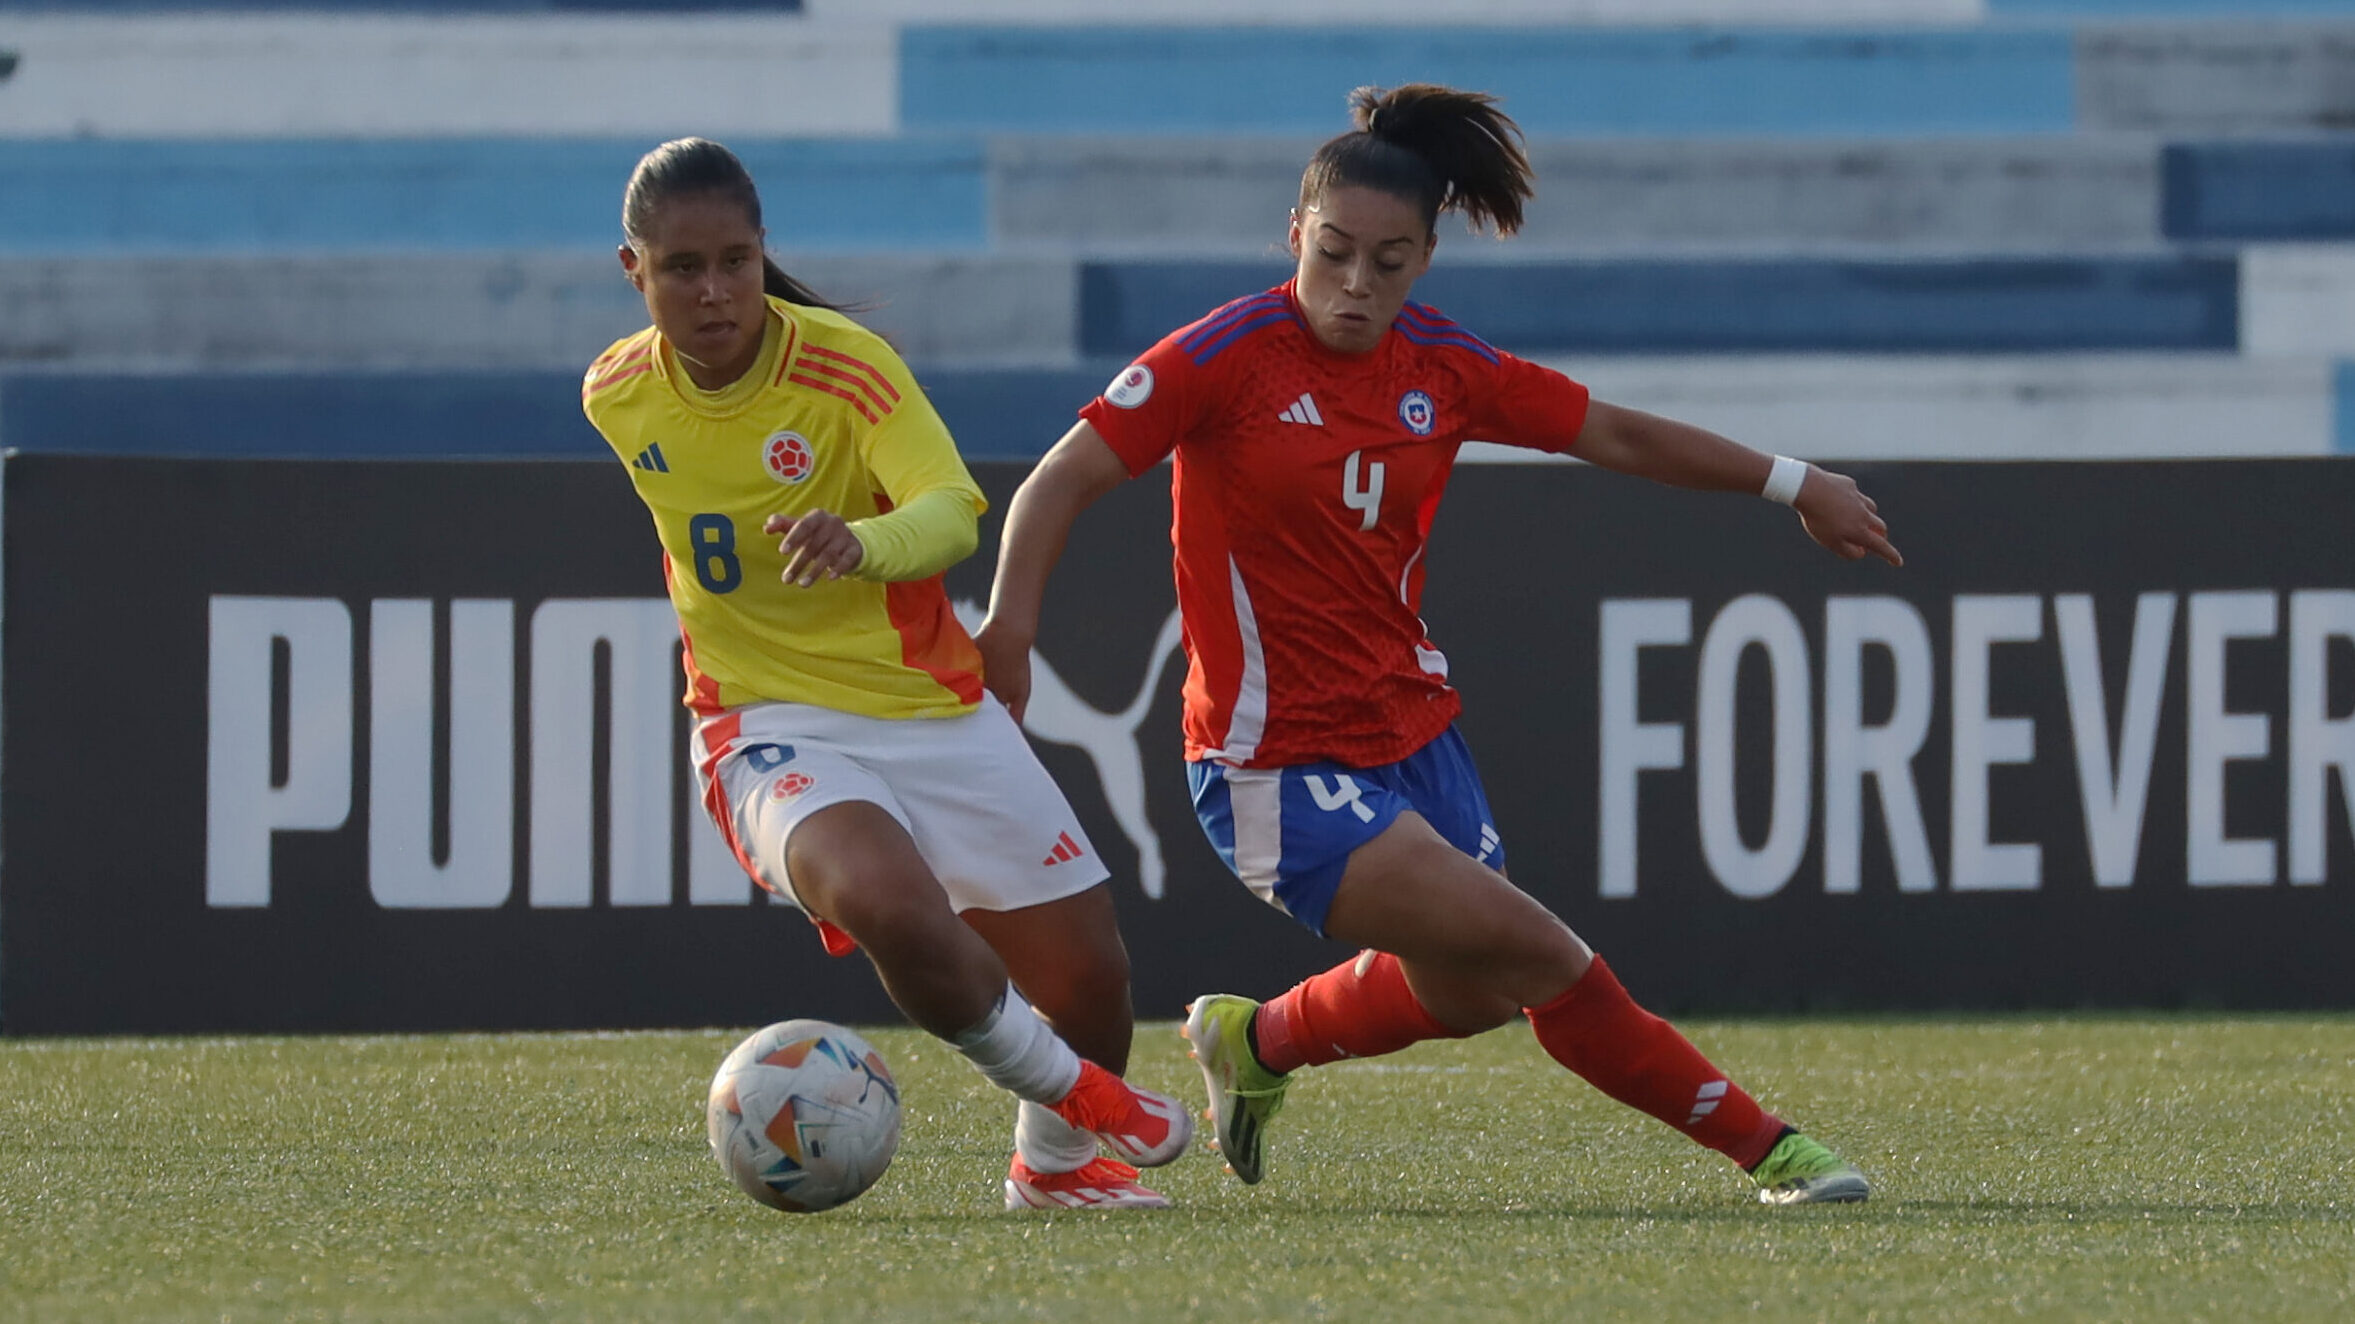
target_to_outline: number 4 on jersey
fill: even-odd
[[[1344,504],[1349,509],[1362,511],[1361,531],[1371,531],[1376,526],[1383,489],[1385,464],[1377,460],[1363,464],[1363,483],[1361,487],[1361,452],[1352,451],[1346,458],[1342,495]]]

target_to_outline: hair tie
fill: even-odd
[[[1379,136],[1377,127],[1379,116],[1381,112],[1381,107],[1377,105],[1369,108],[1366,119],[1365,130],[1369,135]]]

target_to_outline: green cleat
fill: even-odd
[[[1865,1202],[1871,1185],[1860,1170],[1823,1145],[1793,1130],[1786,1133],[1750,1174],[1759,1186],[1759,1201],[1777,1205]]]
[[[1229,1170],[1247,1184],[1256,1184],[1264,1175],[1264,1128],[1279,1113],[1290,1077],[1268,1071],[1251,1052],[1247,1031],[1259,1003],[1236,995],[1212,994],[1201,996],[1188,1006],[1189,1015],[1181,1032],[1193,1045],[1190,1054],[1201,1068],[1211,1105],[1206,1115],[1213,1125],[1214,1143],[1225,1159]]]

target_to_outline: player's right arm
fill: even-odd
[[[1021,485],[1008,506],[987,618],[974,636],[983,656],[985,683],[1019,722],[1024,715],[1029,691],[1029,657],[1036,635],[1045,585],[1079,514],[1130,476],[1128,465],[1085,418],[1063,436]]]
[[[974,638],[983,655],[985,683],[1019,722],[1025,712],[1030,685],[1029,655],[1037,634],[1046,583],[1079,514],[1122,481],[1151,469],[1193,431],[1200,421],[1203,370],[1179,343],[1183,331],[1165,338],[1116,377],[1024,481],[1008,505],[987,617]]]

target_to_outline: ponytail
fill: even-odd
[[[738,158],[723,145],[706,139],[688,138],[663,143],[645,155],[635,168],[626,186],[622,218],[624,235],[634,247],[641,245],[658,207],[681,196],[700,193],[717,193],[743,206],[755,231],[762,225],[761,204],[751,176]],[[862,311],[859,307],[828,300],[782,270],[773,259],[763,254],[764,293],[792,303],[844,312]]]
[[[763,254],[764,294],[793,304],[830,309],[839,312],[867,311],[867,306],[832,302],[817,293],[782,269],[773,258]]]
[[[1532,196],[1532,173],[1518,125],[1498,108],[1495,96],[1428,84],[1408,84],[1392,89],[1358,87],[1348,98],[1355,130],[1330,139],[1318,149],[1302,175],[1300,207],[1309,209],[1334,187],[1367,186],[1417,203],[1429,228],[1442,211],[1460,211],[1475,229],[1492,229],[1501,237],[1517,232],[1523,221],[1523,201]]]

